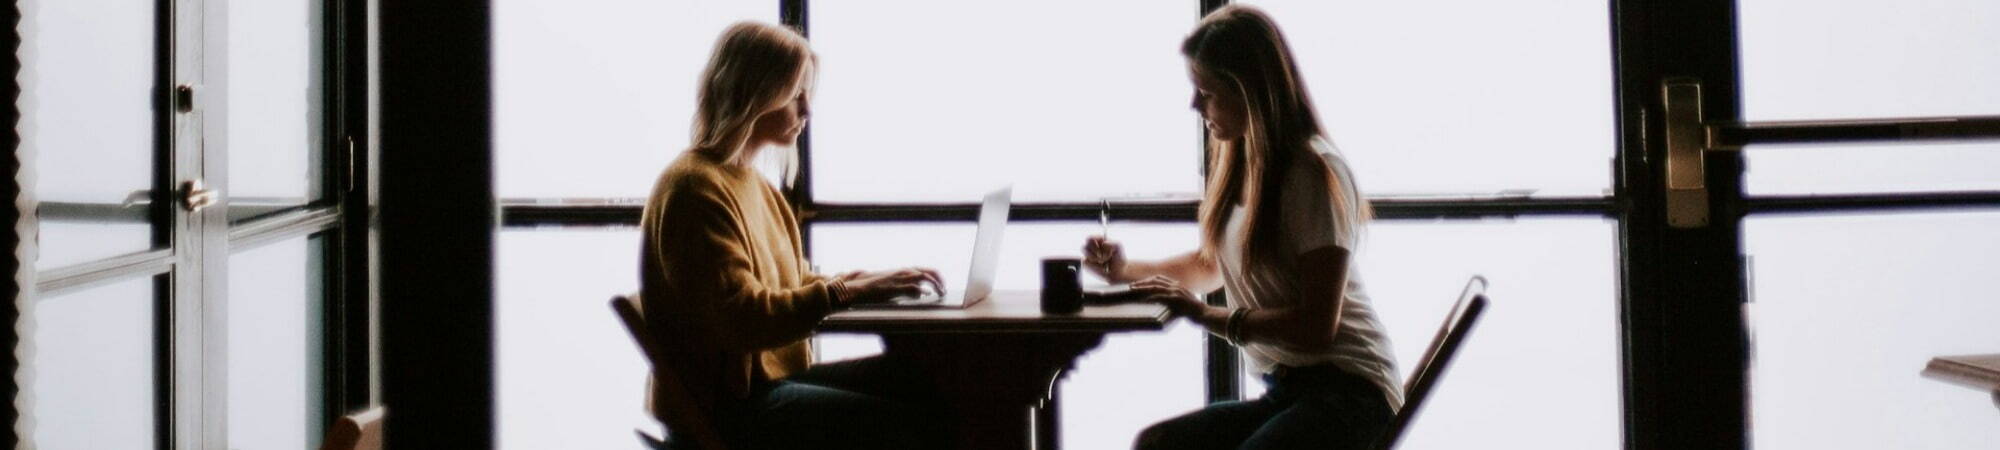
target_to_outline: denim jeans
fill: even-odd
[[[754,386],[746,399],[724,401],[716,410],[717,429],[733,450],[779,449],[936,449],[949,447],[953,434],[951,416],[928,387],[931,381],[904,364],[879,356],[816,365],[802,373]]]
[[[1196,411],[1155,424],[1143,431],[1134,445],[1143,450],[1189,449],[1367,449],[1394,417],[1380,389],[1361,378],[1326,365],[1302,368],[1287,368],[1263,378],[1269,388],[1260,399],[1216,403]]]

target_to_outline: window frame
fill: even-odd
[[[18,203],[4,210],[23,232],[7,234],[8,255],[0,259],[16,275],[3,285],[16,298],[31,302],[117,282],[154,278],[157,372],[156,448],[206,448],[223,446],[227,439],[226,304],[227,263],[230,254],[289,239],[325,239],[324,250],[313,252],[307,266],[319,268],[309,292],[318,292],[323,320],[323,402],[308,414],[325,430],[342,414],[369,404],[369,286],[363,269],[369,259],[363,202],[371,188],[354,177],[365,174],[365,159],[357,157],[352,146],[334,144],[367,135],[365,32],[359,25],[369,16],[363,0],[319,0],[317,47],[322,88],[315,99],[324,111],[316,130],[325,150],[308,158],[318,199],[230,223],[228,198],[219,194],[216,205],[193,213],[179,206],[180,180],[206,179],[212,188],[226,192],[228,172],[224,126],[205,126],[227,118],[226,77],[211,77],[227,64],[212,47],[226,45],[225,2],[205,0],[155,0],[154,85],[153,196],[143,218],[153,224],[153,248],[39,271],[24,255],[34,254],[33,234],[40,223]],[[25,164],[18,131],[9,126],[0,136],[0,144],[9,147],[0,169],[16,174],[0,185],[0,194],[33,199],[34,168]],[[172,93],[179,85],[194,85],[194,109],[206,118],[175,111],[184,101]],[[15,446],[28,438],[12,425],[0,434],[0,446]],[[12,24],[22,19],[21,1],[0,8],[0,18]],[[0,310],[0,319],[19,322],[22,305],[9,301]],[[13,424],[25,416],[20,404],[9,401],[0,411]],[[0,362],[11,374],[24,368],[19,356],[10,351]],[[24,342],[19,328],[9,327],[0,337],[10,347]],[[22,118],[19,106],[8,102],[0,119],[12,124]],[[10,76],[0,87],[11,99],[22,92],[19,80]],[[8,74],[21,71],[21,60],[12,54],[0,60]],[[0,41],[17,47],[23,36],[16,32],[0,34]],[[92,214],[104,209],[82,204],[77,213]]]
[[[1529,216],[1594,217],[1616,221],[1623,447],[1632,449],[1675,448],[1748,448],[1746,324],[1738,309],[1747,299],[1740,226],[1745,215],[2000,208],[2000,192],[1985,191],[1787,196],[1744,196],[1740,148],[1746,144],[1788,142],[1872,142],[1915,139],[2000,139],[2000,118],[1966,117],[1959,129],[1923,132],[1899,131],[1919,120],[1891,120],[1888,128],[1818,123],[1741,123],[1735,9],[1732,1],[1685,5],[1635,0],[1608,0],[1615,129],[1612,193],[1599,197],[1531,198],[1475,197],[1451,198],[1373,198],[1378,220],[1472,220]],[[1705,228],[1684,229],[1668,226],[1661,82],[1686,75],[1703,79],[1712,148],[1705,166],[1714,223]],[[812,194],[810,124],[800,142],[799,182],[784,192],[806,229],[820,223],[868,223],[969,222],[976,220],[978,205],[971,203],[819,203]],[[628,203],[554,204],[506,198],[502,225],[509,228],[635,226],[644,205]],[[1240,387],[1238,353],[1212,339],[1206,349],[1210,401],[1234,400]],[[1087,222],[1099,220],[1099,204],[1083,202],[1014,204],[1011,222]],[[1111,219],[1129,222],[1194,223],[1196,203],[1191,202],[1112,207]],[[780,0],[781,22],[808,32],[808,0]],[[1225,5],[1228,0],[1196,0],[1203,14]]]

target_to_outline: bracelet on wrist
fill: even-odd
[[[1245,318],[1249,312],[1249,308],[1238,307],[1231,311],[1230,315],[1226,320],[1224,329],[1225,339],[1234,344],[1240,346],[1243,344],[1241,336],[1243,324]]]

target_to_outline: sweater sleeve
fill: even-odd
[[[669,281],[684,301],[695,302],[686,309],[697,315],[692,322],[709,333],[724,350],[741,351],[765,350],[790,344],[810,336],[813,329],[832,310],[831,296],[825,281],[814,281],[794,287],[773,286],[759,279],[753,263],[744,225],[723,191],[712,184],[690,182],[671,190],[660,205],[661,217],[649,231],[658,245],[652,251]]]

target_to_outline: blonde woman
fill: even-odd
[[[1121,246],[1098,235],[1086,240],[1086,268],[1114,282],[1132,282],[1135,290],[1240,347],[1270,388],[1261,399],[1216,404],[1148,427],[1137,439],[1136,448],[1322,449],[1365,448],[1386,425],[1401,402],[1397,372],[1388,342],[1352,265],[1369,211],[1343,158],[1325,137],[1284,39],[1270,18],[1255,8],[1233,4],[1207,15],[1182,45],[1196,89],[1191,106],[1201,114],[1209,133],[1212,171],[1199,212],[1200,242],[1197,250],[1159,261],[1127,261]],[[1227,307],[1208,306],[1201,297],[1220,288],[1226,293]]]
[[[784,196],[751,167],[759,152],[792,147],[809,117],[816,59],[803,37],[787,28],[748,21],[730,26],[721,36],[701,77],[692,145],[660,174],[642,217],[641,293],[646,320],[693,398],[694,405],[668,405],[669,392],[657,385],[652,394],[656,414],[674,425],[674,406],[691,407],[709,417],[731,448],[937,448],[948,428],[922,396],[908,393],[923,383],[900,365],[879,357],[815,366],[809,339],[818,321],[844,306],[916,293],[926,284],[940,288],[938,273],[926,267],[825,276],[812,273],[802,250],[798,224]]]

